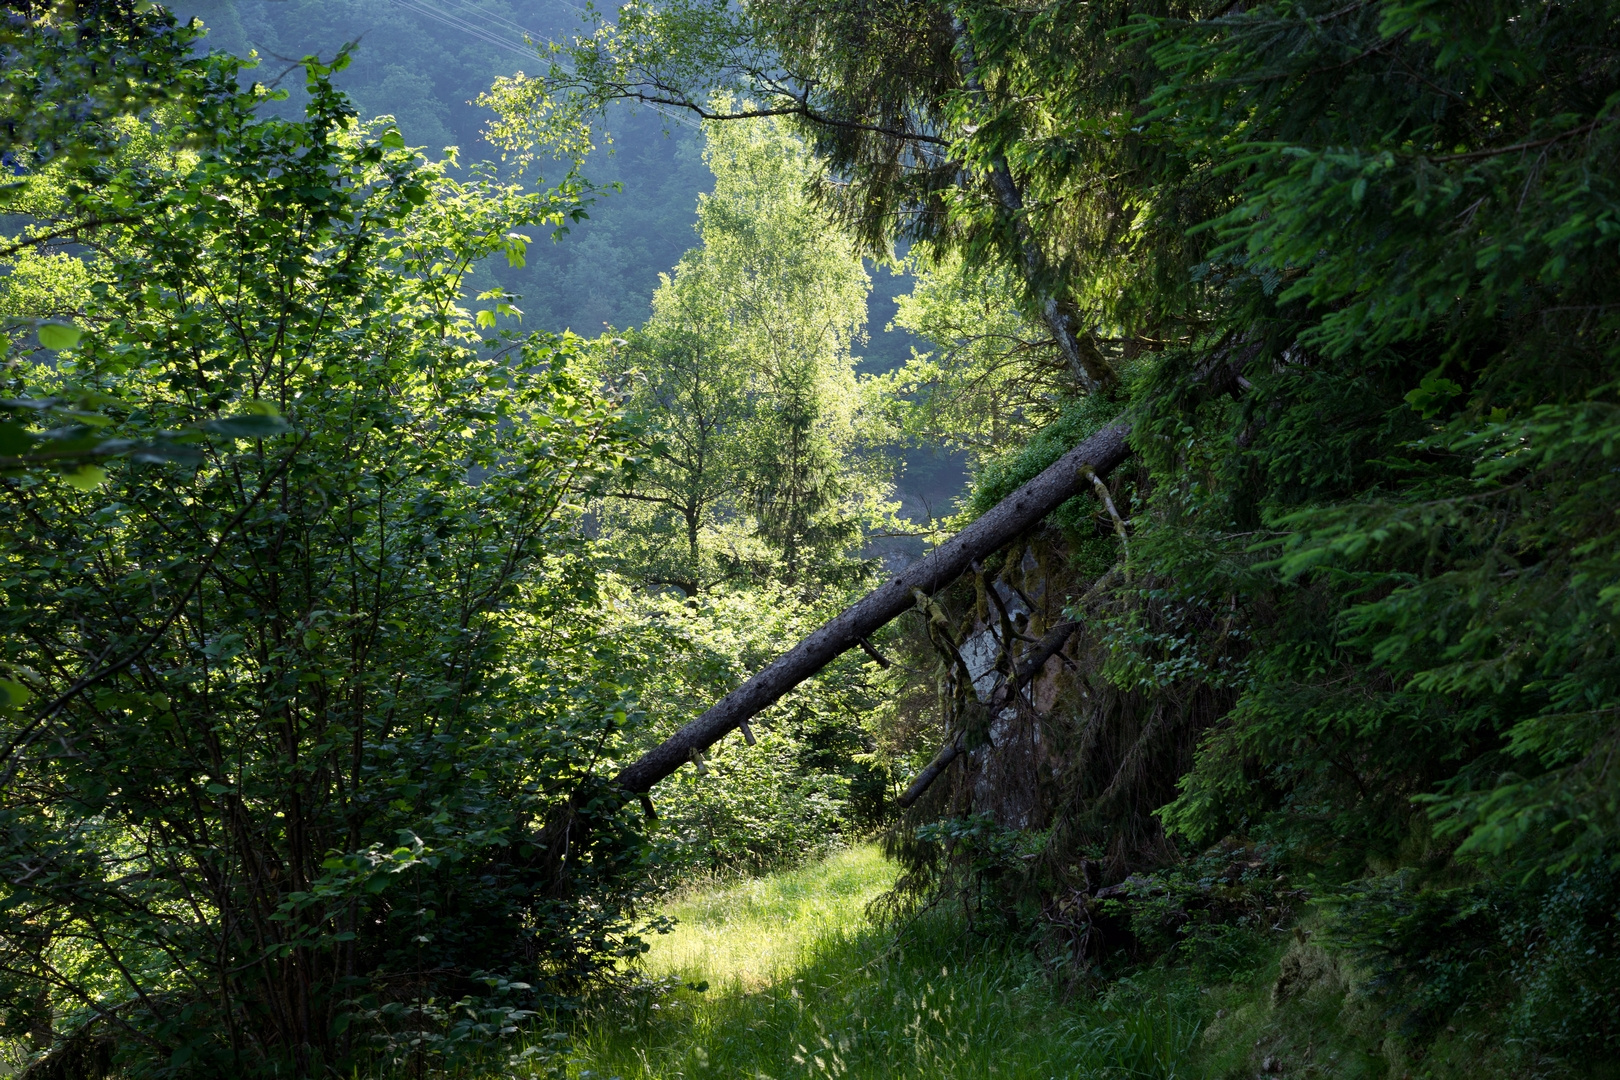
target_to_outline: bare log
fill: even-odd
[[[1104,476],[1128,456],[1128,425],[1119,422],[1094,434],[947,542],[870,593],[804,639],[662,743],[619,772],[615,784],[630,794],[644,793],[691,758],[770,705],[913,605],[913,588],[931,594],[957,580],[974,560],[990,555],[1023,534],[1068,499],[1091,488],[1087,471]]]
[[[1015,677],[1011,682],[1003,681],[996,689],[986,706],[993,716],[1007,705],[1019,691],[1038,675],[1047,662],[1061,650],[1078,627],[1079,622],[1065,621],[1054,626],[1033,647],[1017,666]],[[960,754],[963,748],[963,734],[959,732],[946,743],[896,801],[901,809],[909,808]]]

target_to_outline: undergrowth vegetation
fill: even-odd
[[[1195,932],[1146,962],[1119,965],[1106,980],[1064,980],[1015,943],[972,930],[959,912],[941,907],[899,926],[871,921],[871,903],[893,885],[896,870],[871,847],[857,847],[788,872],[692,884],[660,909],[674,928],[655,938],[637,970],[643,981],[633,993],[589,1003],[556,1033],[516,1058],[531,1074],[600,1080],[694,1080],[701,1077],[796,1078],[843,1076],[864,1080],[1089,1077],[1099,1080],[1231,1079],[1277,1074],[1377,1080],[1515,1075],[1524,1043],[1564,1030],[1601,1031],[1607,1020],[1593,1012],[1505,1017],[1487,1010],[1449,1012],[1424,1045],[1387,1037],[1391,1006],[1410,1008],[1414,1000],[1390,992],[1414,955],[1318,943],[1329,916],[1309,910],[1287,931],[1254,925],[1216,940]],[[1454,967],[1452,993],[1487,1001],[1493,972],[1479,966],[1479,941],[1436,924],[1431,913],[1422,930]],[[1583,931],[1547,927],[1548,940]],[[1150,915],[1138,928],[1165,927]]]
[[[1593,993],[1613,976],[1589,970],[1597,954],[1580,946],[1594,930],[1562,908],[1547,911],[1539,932],[1517,938],[1524,962],[1541,948],[1554,953],[1543,980],[1571,979],[1589,1004],[1585,1009],[1455,1010],[1459,1002],[1488,1003],[1505,971],[1492,969],[1483,937],[1528,930],[1502,922],[1507,910],[1478,902],[1469,911],[1424,900],[1404,911],[1406,934],[1401,940],[1348,940],[1340,905],[1305,907],[1286,930],[1258,920],[1210,918],[1183,932],[1163,915],[1234,862],[1207,860],[1164,888],[1142,882],[1160,903],[1135,912],[1135,927],[1159,951],[1136,963],[1119,962],[1107,978],[1062,978],[1016,942],[973,930],[959,910],[937,907],[901,924],[872,921],[873,904],[892,887],[898,869],[864,845],[789,871],[692,883],[660,908],[665,927],[635,968],[643,981],[631,994],[592,1002],[518,1060],[533,1074],[588,1080],[694,1080],[711,1077],[885,1080],[1094,1078],[1098,1080],[1246,1079],[1257,1074],[1379,1080],[1521,1075],[1526,1043],[1544,1046],[1567,1032],[1598,1040],[1615,1013]],[[1403,979],[1432,993],[1441,982],[1457,1000],[1424,1014],[1422,996],[1401,992]],[[1424,1042],[1389,1037],[1391,1017],[1410,1037],[1412,1024],[1435,1023]],[[1227,902],[1240,906],[1249,891],[1233,881]],[[1544,1058],[1536,1073],[1560,1076],[1558,1063]],[[1253,880],[1254,852],[1238,853]]]

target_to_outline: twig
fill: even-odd
[[[1600,116],[1584,125],[1541,139],[1519,143],[1504,147],[1428,158],[1432,162],[1452,162],[1472,160],[1503,155],[1547,145],[1565,138],[1584,133],[1597,127],[1605,118]]]
[[[1089,465],[1081,464],[1079,472],[1090,481],[1096,494],[1107,510],[1112,519],[1115,530],[1121,540],[1123,552],[1123,574],[1127,585],[1130,580],[1128,537],[1125,523],[1118,511],[1104,482]]]

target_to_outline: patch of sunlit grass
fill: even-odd
[[[840,853],[797,871],[686,893],[669,905],[678,929],[656,941],[646,959],[648,973],[709,987],[701,992],[689,988],[593,1010],[580,1019],[568,1068],[572,1080],[697,1080],[704,1078],[771,1080],[849,1077],[865,1080],[1040,1080],[1077,1077],[1169,1078],[1184,1074],[1183,1063],[1199,1028],[1190,1002],[1168,998],[1081,1002],[1067,999],[1024,951],[970,939],[944,918],[916,926],[900,940],[865,919],[866,903],[891,884],[893,872],[870,847]]]
[[[825,860],[799,869],[678,894],[665,911],[677,921],[673,932],[653,939],[643,964],[650,975],[675,975],[694,983],[706,980],[718,994],[735,989],[755,990],[783,978],[828,944],[867,931],[866,904],[893,885],[894,870],[871,845],[837,852]]]

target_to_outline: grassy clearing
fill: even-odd
[[[678,920],[675,931],[654,941],[644,965],[655,991],[586,1008],[570,1027],[498,1069],[474,1069],[471,1076],[565,1076],[570,1080],[800,1080],[842,1076],[862,1080],[1174,1080],[1252,1080],[1255,1076],[1316,1077],[1337,1080],[1497,1080],[1524,1075],[1489,1016],[1480,1016],[1421,1048],[1392,1035],[1385,1004],[1354,989],[1361,978],[1340,954],[1308,943],[1305,932],[1255,936],[1219,964],[1189,961],[1156,965],[1110,985],[1101,996],[1066,995],[1021,947],[962,933],[947,917],[921,922],[900,938],[869,923],[865,906],[892,883],[893,870],[869,847],[846,851],[795,871],[689,890],[665,909]],[[1571,1071],[1552,1063],[1534,1075],[1617,1077],[1620,1065]]]
[[[799,869],[703,889],[690,889],[679,895],[666,910],[677,921],[675,930],[654,940],[644,966],[652,976],[678,976],[690,982],[707,981],[719,991],[754,991],[791,973],[825,944],[867,931],[866,905],[893,884],[894,870],[872,845],[842,851]]]
[[[872,848],[859,848],[796,871],[689,894],[670,906],[679,927],[654,943],[645,961],[649,974],[707,986],[588,1013],[582,1020],[568,1074],[578,1080],[849,1077],[874,1080],[1119,1076],[1182,1077],[1200,1029],[1195,1000],[1124,984],[1102,1001],[1066,1000],[1025,954],[964,937],[944,919],[917,926],[899,942],[866,920],[865,904],[891,884],[892,872]]]

